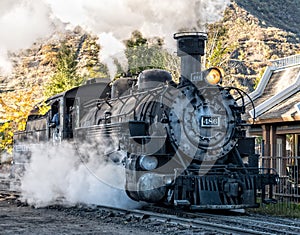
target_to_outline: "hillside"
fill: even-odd
[[[78,69],[82,75],[92,73],[92,70],[95,66],[95,70],[102,68],[102,65],[98,64],[98,59],[99,47],[96,42],[97,38],[94,36],[87,33],[78,26],[74,31],[69,31],[62,33],[59,32],[53,35],[45,41],[38,41],[30,48],[22,50],[17,53],[11,53],[10,58],[13,63],[14,70],[13,73],[8,76],[4,76],[0,74],[0,83],[6,84],[9,89],[18,89],[26,87],[31,87],[37,85],[42,86],[52,76],[55,70],[55,64],[56,56],[62,42],[64,42],[76,50],[77,55],[77,59],[79,62]]]
[[[291,27],[288,22],[281,24],[281,28],[274,27],[275,24],[279,25],[280,20],[276,21],[265,21],[266,15],[261,12],[259,6],[269,6],[264,11],[276,18],[280,18],[276,14],[282,15],[280,11],[276,11],[272,12],[274,5],[265,5],[267,1],[262,1],[256,5],[251,5],[246,1],[238,0],[227,7],[224,17],[221,21],[209,26],[209,32],[211,40],[217,41],[218,49],[215,45],[211,53],[216,55],[211,58],[212,65],[222,65],[227,73],[227,82],[241,87],[246,90],[252,91],[260,78],[269,61],[280,58],[300,53],[299,39],[299,35],[287,30]],[[251,1],[251,4],[255,4],[256,1]],[[260,18],[260,13],[264,16]],[[209,47],[213,44],[209,42]]]
[[[237,85],[248,91],[253,90],[261,76],[269,60],[296,54],[300,52],[299,40],[300,32],[299,26],[300,20],[300,10],[298,6],[298,0],[254,0],[250,1],[246,0],[235,0],[226,10],[222,20],[208,26],[209,40],[207,47],[207,51],[208,65],[215,65],[223,67],[227,75],[224,80],[224,85]],[[10,57],[13,62],[14,67],[14,71],[11,75],[7,76],[0,75],[0,89],[11,90],[15,90],[7,93],[0,92],[0,94],[3,99],[8,95],[21,89],[32,89],[32,87],[38,87],[35,96],[37,100],[41,98],[42,90],[44,85],[54,73],[55,69],[54,65],[55,61],[55,57],[62,41],[67,41],[67,43],[77,50],[78,60],[79,61],[78,68],[79,73],[87,77],[97,77],[105,75],[108,72],[104,65],[100,63],[98,56],[100,48],[96,43],[97,39],[94,35],[91,35],[78,27],[73,31],[69,31],[66,33],[58,33],[54,35],[46,41],[38,41],[30,48],[15,53],[11,53]]]
[[[246,0],[234,0],[237,4],[258,19],[259,19],[260,23],[263,27],[275,27],[281,30],[294,33],[299,37],[300,35],[300,2],[297,0],[250,0],[252,1]]]

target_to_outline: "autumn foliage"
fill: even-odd
[[[34,88],[30,88],[26,89],[22,89],[17,92],[11,92],[4,94],[0,96],[0,116],[3,122],[0,126],[0,134],[1,132],[0,139],[1,139],[0,146],[0,150],[4,150],[11,153],[12,149],[13,139],[13,135],[14,131],[20,131],[25,130],[27,118],[34,106],[38,101],[35,97],[37,97],[38,89]]]

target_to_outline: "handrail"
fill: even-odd
[[[300,54],[296,55],[295,55],[279,59],[275,60],[270,60],[270,61],[272,64],[276,69],[290,66],[294,65],[298,65],[299,64],[300,66]]]

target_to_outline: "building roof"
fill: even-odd
[[[267,68],[256,90],[250,94],[255,106],[255,110],[254,111],[248,99],[247,104],[248,102],[247,109],[248,111],[247,118],[252,118],[256,117],[256,123],[275,122],[283,122],[287,121],[300,120],[300,115],[295,107],[296,104],[300,103],[300,55],[294,55],[296,56],[289,57],[274,61],[272,61],[272,65]]]

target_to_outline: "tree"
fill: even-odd
[[[56,70],[55,74],[51,77],[49,82],[45,85],[45,96],[48,97],[70,89],[74,87],[78,86],[82,84],[84,80],[84,78],[77,74],[77,64],[78,64],[76,52],[72,47],[67,45],[63,42],[57,54],[56,66]]]
[[[82,45],[81,51],[82,50],[87,56],[87,61],[83,60],[84,64],[85,71],[84,71],[87,77],[92,78],[100,78],[109,77],[109,72],[107,66],[99,61],[99,53],[101,49],[100,45],[97,42],[98,38],[96,38],[90,35],[87,35],[86,39]],[[79,66],[83,62],[79,62]],[[78,48],[77,51],[78,53]]]
[[[152,38],[148,39],[144,38],[142,34],[138,31],[134,31],[130,39],[125,41],[126,48],[125,52],[128,62],[129,72],[133,74],[137,74],[146,69],[156,68],[168,70],[173,76],[178,77],[179,73],[179,62],[178,58],[172,55],[165,49],[163,47],[164,41],[160,38]]]
[[[6,121],[0,125],[0,140],[1,138],[0,147],[0,152],[4,150],[9,153],[12,153],[13,137],[15,131],[20,131],[25,130],[27,118],[34,106],[34,104],[39,101],[36,99],[38,91],[39,90],[34,87],[20,90],[16,92],[10,92],[0,97],[0,107],[1,105],[0,116]]]

